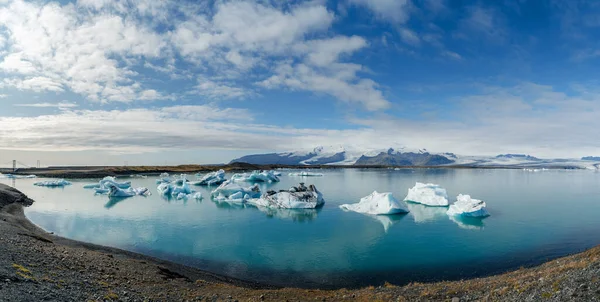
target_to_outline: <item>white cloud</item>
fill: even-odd
[[[292,61],[302,61],[312,68],[312,73],[320,77],[335,76],[336,85],[360,91],[367,99],[352,102],[358,104],[371,103],[374,95],[383,98],[377,84],[354,73],[349,78],[337,74],[344,63],[356,52],[368,46],[363,38],[356,36],[331,36],[329,30],[335,19],[335,14],[319,1],[311,1],[298,4],[278,5],[260,1],[217,1],[213,6],[206,3],[186,4],[170,1],[133,0],[101,1],[80,0],[75,3],[62,5],[55,2],[45,4],[15,0],[0,9],[0,17],[6,30],[6,55],[0,54],[0,70],[9,75],[1,85],[37,91],[70,91],[84,96],[89,100],[103,102],[129,102],[143,100],[168,98],[167,94],[149,86],[138,68],[142,67],[166,74],[173,79],[192,80],[198,77],[207,79],[194,88],[209,99],[246,97],[251,89],[246,87],[249,83],[263,80],[272,76],[276,71],[273,67]],[[340,88],[327,89],[304,84],[302,89],[331,95],[337,98],[341,95]],[[345,96],[340,100],[347,101],[349,97]]]
[[[408,11],[411,7],[411,2],[408,0],[350,0],[350,2],[356,5],[361,5],[367,7],[374,12],[376,16],[385,20],[400,24],[406,22],[409,18],[409,13]]]
[[[401,38],[404,42],[413,46],[419,46],[421,41],[418,35],[413,31],[407,28],[402,28],[400,29],[399,30],[400,36]]]
[[[426,120],[403,119],[380,114],[350,120],[357,128],[343,130],[282,127],[275,125],[255,123],[253,115],[245,109],[220,108],[215,105],[195,106],[178,106],[163,108],[102,111],[78,110],[65,110],[59,114],[33,117],[0,117],[0,128],[5,132],[0,138],[0,145],[16,150],[109,150],[115,152],[156,152],[172,150],[189,150],[201,148],[232,149],[289,150],[325,145],[345,144],[367,149],[389,147],[391,142],[411,148],[426,148],[433,152],[451,152],[467,155],[495,155],[499,153],[528,153],[543,157],[578,157],[586,155],[597,155],[600,151],[599,117],[600,111],[600,92],[584,87],[576,88],[580,95],[574,96],[555,91],[552,87],[531,83],[523,83],[509,87],[483,87],[478,94],[448,101],[459,103],[460,109],[456,113],[444,112],[446,119]]]
[[[14,106],[21,107],[25,107],[46,108],[57,108],[61,110],[69,109],[78,107],[78,105],[74,103],[67,102],[63,102],[53,103],[46,102],[44,103],[40,103],[20,104],[15,104]]]
[[[0,94],[0,99],[5,98],[9,97],[8,96],[7,94]]]
[[[207,79],[203,78],[199,78],[198,83],[195,87],[193,93],[206,97],[211,100],[228,99],[239,99],[247,97],[252,95],[253,93],[248,90],[223,83],[218,83],[214,81]]]

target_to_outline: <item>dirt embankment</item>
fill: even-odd
[[[443,166],[391,166],[371,165],[359,166],[337,165],[280,165],[276,164],[266,165],[256,165],[244,163],[234,163],[222,165],[190,165],[168,166],[83,166],[61,167],[33,168],[21,168],[14,172],[10,169],[0,169],[0,173],[22,175],[28,175],[32,174],[42,177],[65,178],[101,178],[107,176],[127,176],[139,174],[152,175],[157,175],[164,172],[171,173],[205,173],[222,169],[228,172],[235,172],[259,170],[288,169],[387,169],[395,168],[406,169],[520,169],[523,167],[504,167],[500,166],[488,167],[479,167],[463,165]]]
[[[23,214],[23,207],[30,205],[34,202],[18,191],[0,183],[0,301],[454,301],[600,301],[600,246],[582,253],[554,260],[537,267],[519,270],[500,275],[463,281],[428,283],[415,283],[404,286],[387,285],[360,289],[314,290],[287,288],[276,288],[215,275],[200,270],[121,250],[69,240],[47,233],[31,223]]]

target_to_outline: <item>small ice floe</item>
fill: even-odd
[[[122,189],[111,183],[110,183],[106,185],[110,191],[107,193],[109,197],[116,197],[123,198],[137,196],[147,196],[151,195],[151,193],[149,189],[144,187],[136,188],[132,188],[130,187],[126,189]]]
[[[536,172],[547,171],[550,169],[544,168],[523,168],[523,171],[530,172]]]
[[[440,186],[436,184],[430,184],[432,183],[425,184],[417,182],[413,188],[408,189],[408,193],[404,200],[410,202],[419,203],[428,206],[440,206],[444,207],[449,205],[447,194],[446,190]]]
[[[63,187],[71,184],[72,183],[63,179],[59,179],[59,180],[46,181],[38,182],[34,183],[35,186],[54,187]]]
[[[270,172],[274,175],[280,177],[278,176],[282,176],[282,172],[275,170],[271,170]]]
[[[249,187],[243,187],[238,184],[231,181],[226,181],[217,188],[211,192],[211,196],[215,201],[233,203],[243,203],[251,199],[260,197],[261,193],[258,185],[254,185]]]
[[[302,183],[297,187],[293,187],[288,190],[282,190],[278,192],[273,191],[269,191],[261,196],[260,198],[252,199],[248,200],[248,203],[260,207],[288,209],[312,209],[320,207],[324,204],[324,200],[322,194],[318,191],[314,185],[310,185],[308,188]]]
[[[486,208],[486,203],[480,200],[472,198],[468,195],[459,194],[457,197],[457,201],[448,208],[447,215],[452,216],[472,217],[481,218],[486,217],[490,215]]]
[[[160,195],[164,197],[172,197],[178,200],[197,199],[201,199],[203,196],[191,188],[187,180],[185,175],[182,175],[180,179],[173,180],[169,183],[163,182],[158,185],[157,190]]]
[[[225,171],[221,169],[221,170],[216,171],[211,173],[209,173],[204,176],[198,181],[194,183],[193,184],[197,186],[208,186],[219,185],[226,181],[225,175]]]
[[[4,178],[5,179],[28,179],[35,178],[38,176],[34,175],[20,175],[8,174],[4,174],[0,173],[0,179]]]
[[[408,209],[404,205],[394,198],[392,193],[388,192],[384,193],[379,193],[375,191],[369,195],[361,198],[360,202],[353,204],[346,204],[340,205],[340,208],[347,211],[352,211],[365,214],[378,215],[390,215],[404,213],[409,213]]]
[[[107,176],[95,184],[88,184],[83,186],[83,188],[88,189],[96,189],[97,194],[98,193],[103,192],[107,193],[110,188],[109,189],[109,185],[115,186],[121,189],[127,189],[131,187],[131,182],[127,181],[128,182],[117,182],[115,178],[111,176]]]
[[[167,183],[171,183],[173,181],[169,174],[169,173],[164,172],[166,173],[161,173],[159,177],[161,177],[160,178],[156,180],[156,184]]]
[[[321,177],[325,175],[321,173],[312,172],[308,171],[303,171],[301,172],[295,172],[287,174],[290,176],[301,177]]]
[[[147,179],[147,176],[145,175],[137,174],[134,174],[130,175],[130,178],[138,178]]]
[[[280,181],[279,177],[274,174],[273,171],[254,171],[250,173],[237,173],[231,176],[231,180],[235,182],[267,182],[269,183],[274,182],[278,182]]]

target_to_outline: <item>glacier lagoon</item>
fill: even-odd
[[[164,200],[156,191],[155,177],[118,179],[131,181],[133,187],[149,187],[154,195],[111,200],[106,195],[94,195],[92,190],[83,189],[83,184],[94,183],[100,179],[70,180],[73,185],[62,188],[35,187],[32,183],[49,179],[0,179],[4,183],[15,186],[37,202],[24,211],[28,218],[46,230],[68,238],[125,249],[193,266],[223,275],[277,285],[308,287],[350,287],[382,284],[386,281],[396,284],[409,282],[465,278],[490,274],[542,262],[548,259],[584,250],[600,243],[600,185],[600,173],[582,170],[549,170],[535,173],[521,170],[449,169],[380,170],[376,169],[341,169],[337,170],[318,170],[324,177],[293,177],[284,172],[279,183],[259,184],[262,191],[285,189],[301,181],[315,185],[323,193],[326,203],[322,208],[315,210],[263,210],[252,207],[213,202],[210,198],[210,188],[193,186],[205,196],[203,200]],[[462,219],[446,216],[446,208],[407,204],[410,214],[391,216],[372,216],[340,210],[338,205],[355,202],[374,191],[391,192],[401,201],[416,181],[439,184],[447,189],[450,203],[461,193],[485,201],[491,216],[485,219]]]

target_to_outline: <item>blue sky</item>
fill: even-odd
[[[599,112],[600,3],[593,1],[463,1],[405,0],[273,1],[119,1],[89,0],[52,2],[0,1],[0,166],[14,158],[33,164],[37,158],[48,164],[122,164],[218,163],[246,153],[290,150],[337,144],[367,149],[401,146],[468,155],[492,155],[502,153],[528,153],[543,157],[577,157],[600,154]]]

